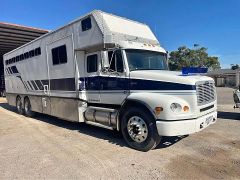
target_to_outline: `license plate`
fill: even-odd
[[[213,116],[210,116],[206,118],[205,123],[207,125],[213,120]]]

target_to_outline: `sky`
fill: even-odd
[[[83,15],[95,9],[97,9],[148,24],[160,42],[161,46],[170,51],[176,50],[180,46],[184,45],[192,49],[195,43],[208,48],[208,53],[212,56],[217,56],[219,57],[222,68],[230,68],[230,64],[240,64],[240,0],[42,0],[38,1],[30,0],[1,0],[0,13],[0,22],[5,22],[18,24],[50,30],[54,30]]]

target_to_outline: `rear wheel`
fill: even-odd
[[[25,98],[24,105],[24,107],[25,115],[29,117],[33,117],[34,116],[34,112],[32,111],[31,104],[29,98]]]
[[[160,141],[161,140],[161,136],[159,136],[157,130],[155,120],[152,115],[152,114],[143,108],[139,108],[133,107],[135,108],[129,108],[125,113],[122,118],[121,123],[121,130],[124,138],[128,145],[133,148],[140,151],[147,151],[156,147]]]
[[[24,113],[22,104],[21,99],[20,97],[17,97],[16,101],[16,105],[18,114],[22,114],[21,115]]]

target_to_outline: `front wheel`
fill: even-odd
[[[133,107],[126,110],[126,111],[122,118],[121,123],[121,130],[124,138],[128,145],[133,148],[140,151],[147,151],[156,147],[159,143],[161,139],[161,136],[159,136],[157,131],[155,119],[153,117],[151,113],[150,113],[146,110],[142,108],[139,108]]]

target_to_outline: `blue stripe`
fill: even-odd
[[[114,77],[95,76],[93,76],[95,77],[85,77],[78,79],[80,80],[79,89],[82,90],[133,90],[196,90],[196,86],[194,85],[190,85],[178,83],[159,81],[140,79],[120,78]]]

